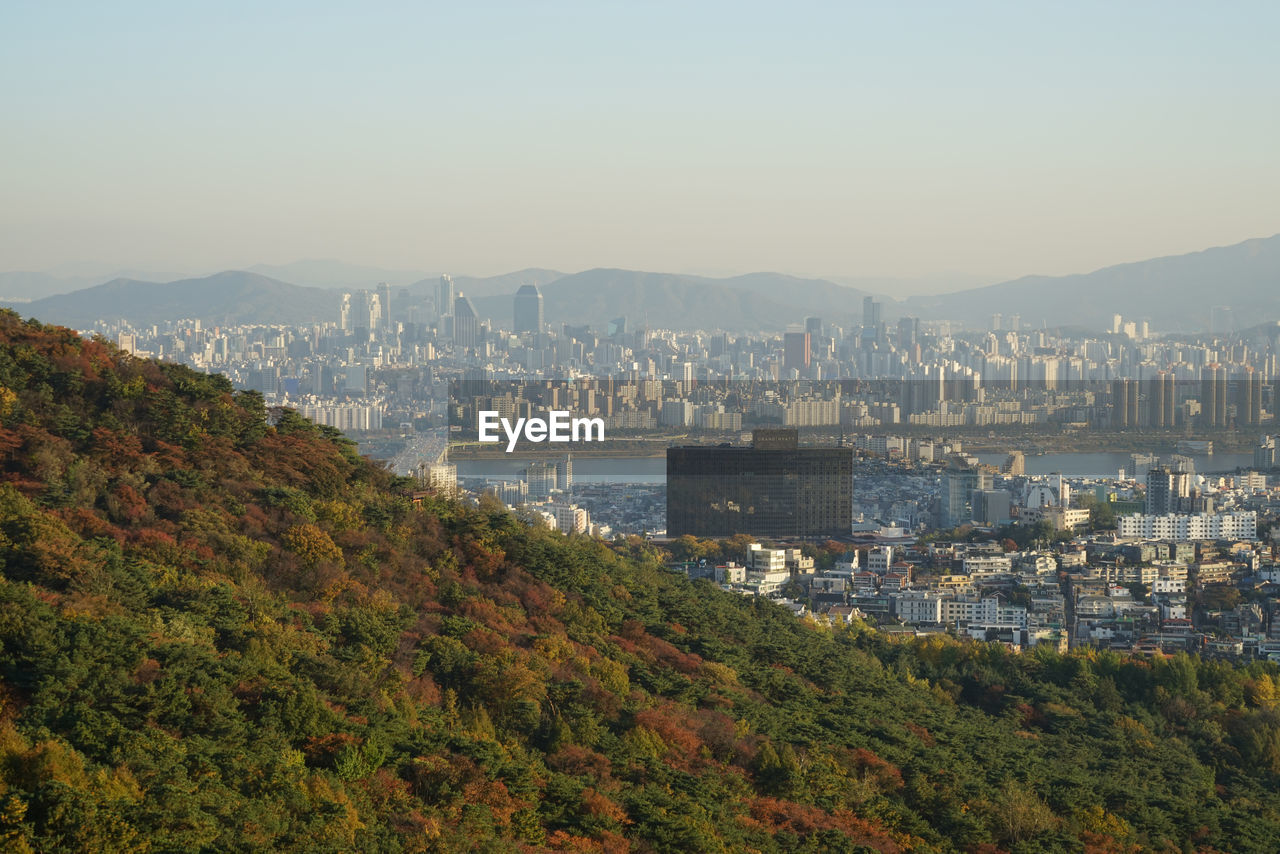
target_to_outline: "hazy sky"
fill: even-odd
[[[997,278],[1030,273],[1068,273],[1280,233],[1279,4],[1272,2],[871,3],[629,2],[410,3],[70,2],[9,0],[0,7],[0,271],[100,266],[199,271],[320,257],[387,266],[490,274],[533,265],[572,271],[597,266],[697,272],[769,269],[809,275],[925,276],[953,272]]]

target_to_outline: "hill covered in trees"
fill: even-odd
[[[530,527],[496,506],[414,497],[411,486],[357,455],[352,443],[287,411],[270,420],[259,396],[234,393],[225,379],[123,355],[110,346],[3,312],[0,316],[0,842],[3,851],[988,851],[1272,851],[1279,836],[1280,730],[1274,665],[1239,667],[1180,656],[1148,662],[1102,653],[1011,655],[999,647],[940,638],[895,640],[860,626],[823,628],[664,570],[661,554],[641,540],[609,545]]]

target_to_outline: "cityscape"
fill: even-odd
[[[686,551],[690,540],[753,536],[778,546],[736,553],[723,564],[676,565],[736,593],[773,599],[808,620],[862,620],[896,631],[964,633],[1017,648],[1092,646],[1136,652],[1185,650],[1241,658],[1280,658],[1280,569],[1273,530],[1280,526],[1275,420],[1280,323],[1235,330],[1228,307],[1215,306],[1205,333],[1166,335],[1119,314],[1102,330],[1025,329],[1018,315],[994,315],[985,330],[907,316],[886,320],[883,303],[869,296],[857,301],[861,321],[845,326],[806,316],[778,335],[638,328],[622,315],[598,329],[554,323],[538,285],[521,284],[510,297],[510,316],[483,317],[447,273],[433,282],[335,292],[332,322],[207,328],[197,318],[141,327],[105,318],[83,333],[105,337],[136,356],[166,358],[228,376],[236,387],[259,393],[269,408],[286,408],[355,437],[366,450],[427,488],[451,495],[492,495],[524,518],[563,532],[612,540],[636,535]],[[517,441],[505,455],[476,442],[478,412],[517,417],[555,408],[602,420],[609,441],[562,452]]]
[[[41,854],[1272,854],[1280,850],[1280,115],[1274,108],[1280,5],[1272,3],[570,3],[72,3],[9,4],[0,15],[0,622],[0,853]]]

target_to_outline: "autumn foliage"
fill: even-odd
[[[833,631],[669,572],[653,547],[636,541],[609,545],[532,528],[499,509],[432,497],[410,502],[412,486],[358,455],[352,442],[211,376],[122,354],[107,344],[0,313],[0,849],[8,851],[806,851],[995,851],[1274,850],[1280,730],[1274,665],[1238,668],[1190,659],[1138,663],[1107,654],[1025,655],[953,640],[891,641],[859,626]],[[681,557],[725,553],[740,544],[675,543]]]

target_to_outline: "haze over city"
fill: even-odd
[[[138,3],[27,4],[6,10],[0,32],[3,192],[0,214],[0,270],[95,276],[141,269],[187,275],[321,257],[392,268],[489,275],[536,265],[571,272],[598,266],[718,275],[766,270],[837,279],[896,277],[895,293],[951,290],[1035,273],[1057,275],[1232,243],[1280,232],[1280,175],[1272,153],[1280,125],[1272,103],[1278,62],[1271,42],[1280,14],[1274,3],[1238,3],[1223,11],[1193,4],[930,4],[899,8],[805,3],[783,11],[768,4],[384,4],[373,6],[223,4],[198,8]]]

